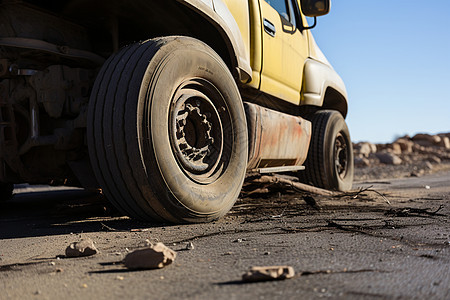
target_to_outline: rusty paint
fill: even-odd
[[[311,135],[311,123],[303,118],[289,115],[275,111],[250,103],[244,103],[247,117],[249,136],[249,160],[247,168],[248,169],[283,166],[301,166],[306,159]]]

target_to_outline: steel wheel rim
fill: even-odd
[[[338,176],[342,179],[344,179],[347,173],[348,169],[349,158],[350,156],[348,152],[349,150],[348,144],[347,140],[341,132],[339,132],[336,137],[335,142],[334,149],[334,153],[335,169]]]
[[[210,184],[218,179],[227,165],[230,154],[230,150],[227,142],[232,138],[231,125],[231,118],[223,95],[212,83],[204,79],[198,78],[187,80],[180,84],[173,95],[171,103],[169,133],[172,151],[179,167],[189,178],[195,182],[202,184]]]

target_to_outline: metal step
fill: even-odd
[[[279,167],[274,167],[260,168],[251,170],[262,174],[273,173],[288,172],[304,170],[306,168],[303,166],[281,166]]]

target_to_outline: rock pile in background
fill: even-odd
[[[450,165],[450,133],[433,135],[425,134],[417,134],[412,137],[406,136],[399,138],[392,143],[384,144],[375,144],[367,142],[360,142],[353,145],[355,157],[355,175],[356,179],[364,179],[389,177],[390,172],[392,177],[419,176],[430,172],[438,166],[446,165]]]

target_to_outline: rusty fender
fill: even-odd
[[[247,169],[249,170],[263,168],[286,166],[301,166],[306,159],[310,141],[311,133],[311,123],[303,118],[289,115],[265,108],[245,101],[244,105],[247,118],[249,137],[249,159]]]

